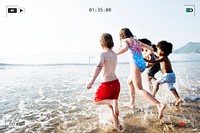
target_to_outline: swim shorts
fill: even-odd
[[[118,80],[118,79],[115,80],[107,82],[102,82],[98,88],[96,93],[95,94],[94,101],[97,102],[101,100],[110,99],[115,99],[117,100],[119,96],[120,88],[120,84]]]
[[[174,73],[173,72],[171,73],[164,73],[162,77],[156,81],[161,84],[167,83],[169,89],[175,89],[173,90],[177,89],[172,85],[176,82],[176,77]]]

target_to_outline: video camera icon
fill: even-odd
[[[6,16],[7,18],[8,14],[24,14],[25,12],[25,8],[23,7],[17,7],[17,5],[7,5],[6,8]]]
[[[8,8],[7,12],[10,13],[17,13],[17,8]]]

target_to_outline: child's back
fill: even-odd
[[[112,50],[107,50],[109,51],[103,52],[101,53],[102,61],[103,61],[102,63],[103,67],[101,75],[101,80],[102,82],[106,82],[111,81],[117,79],[117,77],[115,73],[115,69],[117,64],[117,57],[116,53]]]

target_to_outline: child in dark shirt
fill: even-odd
[[[147,68],[148,68],[147,73],[147,79],[150,92],[152,93],[153,89],[153,85],[152,81],[154,81],[157,79],[154,77],[156,73],[160,70],[160,63],[148,63]],[[148,45],[152,47],[154,52],[158,51],[157,50],[156,46],[155,48],[156,45],[152,45],[150,40],[149,40],[145,38],[141,39],[139,39],[139,41]],[[156,60],[157,58],[157,56],[153,53],[151,54],[147,57],[145,58],[148,60]]]

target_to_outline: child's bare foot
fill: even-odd
[[[183,102],[181,99],[177,99],[175,105],[175,106],[179,106],[179,104]]]
[[[129,107],[134,110],[135,108],[135,104],[132,102],[130,102]]]
[[[166,105],[164,104],[159,104],[158,106],[158,110],[159,114],[158,119],[162,119],[163,117],[163,112],[166,107]]]
[[[118,103],[118,101],[117,100],[113,100],[113,108],[115,116],[119,116]]]
[[[123,130],[122,125],[118,125],[114,127],[113,130],[114,131],[119,131]]]

